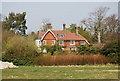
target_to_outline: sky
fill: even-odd
[[[39,31],[43,20],[45,19],[49,19],[52,24],[53,30],[62,30],[62,24],[65,23],[68,28],[70,24],[77,24],[78,26],[80,25],[80,21],[86,18],[88,18],[90,13],[95,11],[97,8],[102,7],[109,7],[110,9],[107,13],[106,15],[108,16],[115,13],[116,14],[118,14],[118,2],[2,2],[2,14],[6,16],[11,12],[19,13],[26,12],[26,16],[27,22],[26,24],[28,28],[27,31],[27,33],[29,33],[33,31],[35,32]]]

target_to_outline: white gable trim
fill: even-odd
[[[85,41],[89,44],[90,44],[86,39]]]
[[[48,30],[42,37],[41,40],[43,40],[43,39],[48,32],[51,32],[56,39],[57,40],[58,40],[54,33],[49,29]]]

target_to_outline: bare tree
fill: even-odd
[[[50,20],[47,18],[46,18],[42,20],[42,25],[40,29],[42,32],[46,32],[47,30],[47,23],[50,23]]]
[[[118,28],[118,19],[117,15],[113,14],[111,15],[105,19],[106,23],[106,25],[108,29],[109,32],[117,32]]]
[[[103,41],[108,42],[113,41],[118,39],[118,25],[119,27],[118,22],[119,22],[118,19],[117,15],[113,14],[109,16],[104,20],[105,22],[105,26],[107,27],[107,31],[105,33],[103,37]]]
[[[88,31],[89,31],[93,34],[96,35],[98,43],[100,44],[101,42],[101,38],[103,37],[101,37],[104,32],[106,29],[104,22],[105,16],[106,16],[106,12],[107,12],[109,8],[105,7],[101,7],[99,8],[94,12],[90,13],[90,18],[86,19],[81,21],[86,27]]]

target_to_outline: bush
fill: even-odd
[[[54,55],[57,54],[62,51],[62,50],[61,46],[57,45],[51,46],[50,46],[45,45],[41,46],[42,51],[45,47],[48,53],[50,53],[50,55]]]
[[[77,53],[73,50],[64,50],[60,52],[59,51],[58,55],[64,55],[73,54],[73,55]]]
[[[17,65],[26,65],[31,64],[32,58],[33,58],[40,55],[38,50],[34,43],[34,40],[32,39],[28,36],[15,35],[12,37],[8,38],[6,43],[4,44],[5,46],[4,50],[2,51],[3,57],[2,55],[2,60],[5,61],[12,62]]]
[[[101,50],[101,54],[102,54],[109,57],[113,58],[115,61],[115,63],[120,63],[119,61],[120,53],[120,48],[118,44],[118,41],[114,41],[110,42],[104,46]]]
[[[77,47],[78,54],[98,54],[99,52],[99,48],[92,45],[81,45]]]
[[[12,62],[13,64],[18,66],[23,65],[33,65],[33,58],[25,57],[19,57],[19,58],[15,56],[9,56],[11,55],[7,56],[4,56],[2,59],[2,61],[8,62]]]
[[[111,59],[107,57],[103,56],[105,55],[101,55],[97,54],[99,55],[62,55],[48,56],[40,56],[35,58],[34,63],[34,64],[39,65],[44,65],[48,66],[55,65],[83,65],[90,64],[88,65],[99,64],[106,64],[111,62]]]
[[[105,55],[106,56],[117,56],[118,52],[119,54],[119,48],[120,50],[118,43],[118,41],[113,41],[109,43],[104,46],[104,48],[102,48],[101,53]]]

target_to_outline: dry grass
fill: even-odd
[[[51,65],[49,66],[54,65],[86,65],[86,64],[90,65],[105,64],[110,63],[111,59],[102,55],[98,55],[100,54],[96,55],[63,55],[49,56],[41,56],[36,58],[35,60],[35,64],[40,65]]]

